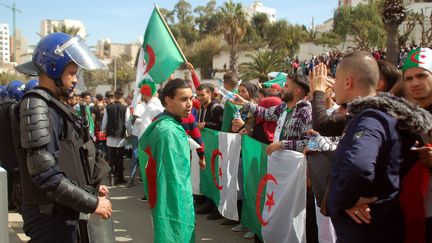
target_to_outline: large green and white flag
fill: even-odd
[[[205,145],[206,169],[201,171],[200,182],[200,189],[201,193],[211,198],[218,207],[219,212],[225,217],[229,219],[235,220],[239,219],[237,208],[238,174],[237,176],[239,163],[241,147],[241,136],[237,134],[220,132],[209,129],[203,129],[201,134]]]
[[[199,144],[195,142],[192,138],[188,138],[189,143],[191,151],[191,173],[192,191],[194,195],[201,195],[200,188],[200,169],[201,171],[199,164],[199,157],[197,152],[196,149],[201,147]]]
[[[192,186],[190,180],[190,152],[188,138],[182,126],[173,118],[169,116],[163,115],[153,122],[139,139],[140,167],[143,178],[145,191],[152,211],[152,219],[154,231],[154,243],[183,242],[195,242],[195,218],[192,195]]]
[[[137,64],[136,81],[133,105],[138,101],[139,93],[138,84],[144,79],[148,79],[158,84],[164,82],[181,64],[185,62],[185,59],[174,38],[159,11],[157,7],[155,7],[150,17],[144,36],[144,40],[139,55]]]
[[[277,84],[281,87],[284,87],[284,85],[287,80],[287,74],[280,72],[275,76],[275,78],[274,79],[267,81],[262,84],[264,88],[270,88],[273,84]]]
[[[244,136],[242,145],[244,182],[244,193],[245,197],[243,205],[242,220],[242,224],[250,228],[263,239],[264,242],[273,243],[295,243],[306,242],[306,163],[303,154],[293,151],[277,151],[267,158],[264,151],[265,145],[251,138]]]

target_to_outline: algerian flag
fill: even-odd
[[[200,174],[199,157],[197,152],[196,149],[202,147],[197,143],[190,137],[188,139],[191,151],[191,175],[192,187],[192,191],[194,195],[200,195]]]
[[[203,129],[201,134],[205,145],[206,169],[201,171],[200,184],[201,193],[212,199],[218,207],[219,212],[226,218],[233,220],[239,220],[237,209],[238,170],[241,147],[241,136],[237,134],[220,132],[209,129]]]
[[[428,48],[419,48],[412,50],[408,55],[408,56],[402,68],[403,73],[404,72],[408,69],[412,68],[417,67],[423,68],[431,72],[432,72],[432,50]]]
[[[145,78],[149,79],[159,84],[163,82],[182,64],[186,61],[185,57],[178,46],[176,41],[170,31],[157,7],[155,6],[148,23],[144,36],[143,44],[141,47],[139,58],[137,65],[136,84],[134,94],[134,105],[138,100],[139,93],[137,87],[139,83]]]
[[[284,73],[278,73],[274,79],[268,81],[263,83],[263,87],[270,88],[272,84],[277,84],[281,87],[283,87],[287,79],[287,75]]]
[[[273,152],[267,159],[265,155],[265,145],[251,138],[244,136],[242,145],[244,182],[245,199],[243,203],[242,224],[250,228],[263,239],[264,242],[275,243],[289,243],[306,242],[306,164],[303,154],[291,150]]]
[[[195,218],[192,195],[192,186],[190,180],[190,150],[187,136],[182,126],[172,117],[166,115],[162,115],[149,126],[139,140],[140,165],[146,194],[152,211],[152,219],[154,231],[154,242],[195,242]],[[146,162],[142,162],[141,159],[147,158]]]

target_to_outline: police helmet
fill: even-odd
[[[103,68],[104,66],[95,56],[84,42],[79,36],[73,36],[59,32],[55,32],[43,37],[37,44],[33,54],[32,61],[17,66],[16,70],[24,74],[31,76],[36,76],[42,73],[46,73],[49,77],[59,83],[62,74],[69,63],[74,62],[80,67],[88,70],[99,69]]]
[[[23,97],[24,93],[25,84],[22,82],[18,80],[13,80],[8,84],[6,89],[9,97],[16,100],[20,100]]]
[[[25,85],[24,93],[25,93],[30,90],[31,90],[39,84],[39,81],[35,79],[32,79],[28,81],[27,82]]]

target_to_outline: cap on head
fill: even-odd
[[[138,88],[140,89],[140,93],[143,95],[149,96],[153,96],[156,92],[157,91],[155,83],[149,79],[145,78],[139,83]]]
[[[280,85],[276,83],[273,84],[269,87],[276,90],[279,92],[281,92],[281,90],[282,90]]]
[[[430,72],[432,72],[432,50],[429,48],[416,48],[409,52],[409,53],[403,66],[402,67],[402,71],[404,72],[409,69],[417,67],[426,69]]]

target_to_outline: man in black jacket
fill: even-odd
[[[223,107],[214,100],[212,99],[212,95],[214,88],[209,84],[201,84],[197,89],[197,96],[201,104],[201,107],[199,113],[199,117],[198,128],[200,129],[204,128],[208,128],[219,131],[221,130],[223,113]]]
[[[107,136],[108,160],[114,168],[115,184],[119,184],[126,183],[124,179],[123,170],[123,152],[126,141],[125,137],[126,137],[125,119],[126,111],[126,106],[121,103],[122,98],[124,93],[121,89],[115,91],[114,97],[115,99],[113,103],[107,105],[105,114],[104,115],[102,123],[102,130],[106,132]]]

